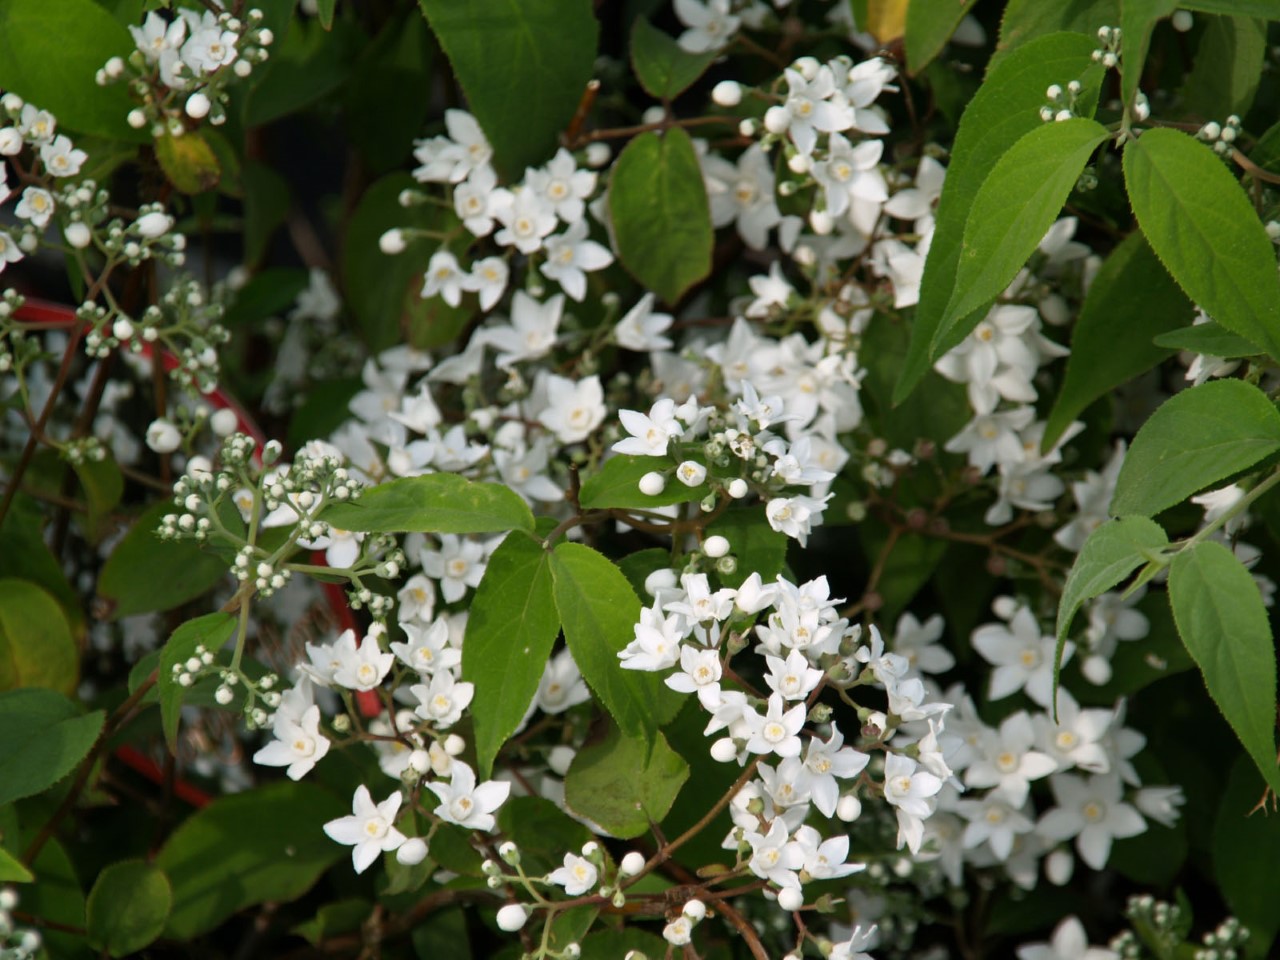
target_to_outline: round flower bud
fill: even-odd
[[[641,123],[647,125],[655,125],[660,123],[666,118],[666,111],[661,105],[655,105],[644,110],[641,116]]]
[[[1045,874],[1051,883],[1061,887],[1070,881],[1074,868],[1074,857],[1068,849],[1056,849],[1045,858]]]
[[[695,922],[701,921],[705,917],[707,910],[705,905],[701,900],[695,899],[691,899],[684,904],[682,911],[684,916]]]
[[[88,246],[93,236],[88,226],[82,222],[76,221],[67,225],[64,232],[65,239],[73,248],[82,249]]]
[[[1232,143],[1237,138],[1238,132],[1237,128],[1233,126],[1227,126],[1222,129],[1220,136],[1222,141],[1228,143]]]
[[[727,737],[716,740],[711,746],[710,751],[712,758],[719,762],[726,763],[736,759],[738,753],[738,749],[732,738]]]
[[[834,228],[834,220],[828,211],[815,209],[810,214],[809,220],[812,228],[817,235],[824,236],[830,234]]]
[[[742,98],[742,87],[736,81],[726,80],[716,84],[711,93],[712,99],[716,104],[725,107],[732,107],[738,105]]]
[[[679,465],[676,470],[676,477],[683,484],[689,487],[696,487],[703,483],[707,475],[706,467],[696,461],[686,460]]]
[[[224,408],[214,412],[210,418],[210,427],[218,437],[227,437],[236,431],[239,421],[235,411],[229,408]]]
[[[1171,18],[1171,25],[1176,31],[1184,33],[1188,32],[1194,26],[1194,17],[1190,11],[1183,9],[1179,9],[1174,12]]]
[[[112,333],[115,338],[122,342],[128,341],[134,335],[134,329],[133,325],[129,319],[125,317],[119,317],[114,322],[112,326]]]
[[[497,923],[500,929],[506,932],[517,932],[525,925],[529,915],[527,909],[522,905],[513,903],[502,907],[497,913]]]
[[[767,110],[764,116],[764,125],[767,131],[773,134],[780,135],[787,130],[790,120],[790,113],[784,106],[774,105]]]
[[[567,772],[576,754],[575,749],[567,745],[557,745],[550,750],[547,756],[548,767],[557,775],[563,777]]]
[[[393,228],[383,233],[379,240],[379,245],[380,249],[384,254],[393,255],[400,253],[405,249],[406,244],[402,231],[397,228]]]
[[[808,173],[811,168],[811,162],[809,157],[803,154],[797,153],[788,158],[787,165],[789,170],[798,175],[803,175]]]
[[[747,482],[741,478],[735,478],[727,485],[727,492],[732,499],[741,499],[748,494],[749,488]]]
[[[215,699],[217,703],[224,706],[230,704],[234,696],[234,694],[230,687],[224,685],[218,687],[215,693]]]
[[[413,837],[408,839],[396,849],[396,858],[399,863],[406,866],[414,866],[420,863],[426,858],[428,851],[427,845],[421,838]]]
[[[581,948],[579,944],[575,942],[571,942],[564,947],[562,954],[564,960],[578,960],[581,956]]]
[[[201,119],[208,115],[211,107],[211,102],[205,93],[197,91],[189,96],[185,104],[185,111],[187,115],[194,119]]]
[[[605,166],[610,160],[612,156],[612,151],[608,144],[601,142],[595,142],[588,144],[585,153],[585,160],[588,167],[595,168],[599,168]]]
[[[807,81],[812,81],[820,68],[819,62],[813,57],[809,56],[805,56],[797,59],[792,66]]]
[[[499,856],[507,863],[511,865],[518,865],[521,859],[518,847],[513,841],[505,841],[498,847]]]
[[[740,135],[747,138],[752,138],[756,135],[757,129],[757,122],[751,118],[745,118],[738,124],[738,130]]]
[[[148,239],[155,239],[161,237],[173,227],[173,220],[168,214],[157,211],[142,215],[136,222],[137,229],[141,236]]]
[[[1047,89],[1045,95],[1048,100],[1053,101],[1059,100],[1063,94],[1063,90],[1061,86],[1055,83],[1050,85]]]
[[[1112,675],[1112,670],[1109,661],[1104,657],[1095,654],[1084,658],[1081,664],[1081,671],[1087,680],[1097,686],[1102,686],[1109,682]]]
[[[851,822],[857,819],[860,815],[862,809],[862,805],[859,799],[855,796],[851,794],[841,797],[837,804],[836,813],[838,818],[844,822]]]
[[[725,537],[718,535],[714,535],[706,538],[702,545],[703,553],[712,558],[719,558],[725,556],[728,552],[730,548],[729,542]]]
[[[411,752],[409,757],[408,766],[419,775],[425,775],[431,768],[431,761],[430,754],[425,749],[416,749]]]
[[[791,912],[798,910],[804,905],[804,897],[803,893],[800,889],[792,887],[784,887],[778,894],[778,904],[784,910]]]
[[[640,873],[644,866],[646,861],[643,855],[637,851],[629,851],[622,859],[619,864],[618,870],[620,875],[626,877],[634,876]]]
[[[127,115],[127,121],[130,126],[135,129],[141,129],[147,124],[148,120],[145,112],[139,108],[133,108]]]
[[[638,482],[639,491],[647,496],[656,496],[662,493],[665,488],[665,479],[661,473],[651,471],[643,475]]]
[[[444,741],[444,748],[446,753],[451,757],[455,757],[461,754],[465,749],[465,740],[460,736],[456,734],[449,734]]]
[[[651,596],[656,596],[660,590],[674,588],[677,581],[675,572],[669,568],[661,568],[648,575],[644,582],[645,591]]]
[[[146,432],[146,445],[155,452],[161,454],[173,453],[182,443],[182,435],[175,425],[166,419],[160,417],[149,425]]]

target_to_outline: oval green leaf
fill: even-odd
[[[674,475],[675,465],[671,459],[662,457],[615,455],[603,463],[600,468],[583,482],[579,494],[579,503],[585,509],[621,508],[626,509],[649,509],[702,499],[712,492],[706,483],[691,488],[677,480]],[[668,479],[664,490],[659,494],[651,496],[639,491],[639,479],[649,472],[665,473]]]
[[[622,264],[638,281],[668,303],[675,303],[688,288],[710,274],[713,234],[702,172],[691,139],[682,128],[670,128],[662,135],[651,131],[637,136],[624,148],[613,169],[607,198],[616,250]]]
[[[936,334],[930,358],[939,356],[971,330],[981,318],[982,309],[1003,291],[1032,254],[1061,211],[1092,152],[1110,136],[1105,127],[1090,118],[1080,117],[1044,124],[1024,135],[997,161],[973,200],[957,265],[955,287]]]
[[[689,776],[689,766],[659,732],[651,743],[642,738],[626,737],[611,725],[605,740],[583,747],[576,755],[565,777],[565,802],[573,812],[598,824],[615,837],[630,839],[647,833],[651,823],[660,823],[671,808],[680,789]]]
[[[640,602],[622,571],[599,552],[581,544],[562,542],[553,551],[551,564],[555,601],[570,650],[586,682],[626,735],[649,739],[680,710],[681,698],[663,684],[658,674],[623,669],[617,654],[634,639],[634,626],[639,622]]]
[[[61,694],[38,688],[29,688],[0,693],[0,806],[21,798],[39,793],[56,783],[73,770],[91,750],[103,726],[105,717],[102,711],[81,715],[75,705]]]
[[[188,689],[175,680],[174,666],[185,662],[195,655],[196,648],[203,645],[210,652],[217,652],[235,632],[237,618],[229,612],[215,612],[184,623],[175,630],[161,650],[157,672],[157,682],[164,734],[171,750],[175,748],[182,704]]]
[[[1248,956],[1260,957],[1270,955],[1269,947],[1280,929],[1280,912],[1275,909],[1274,865],[1280,862],[1280,819],[1272,813],[1254,810],[1264,787],[1248,757],[1240,757],[1231,769],[1220,795],[1221,799],[1213,825],[1212,846],[1214,876],[1225,900],[1232,912],[1251,931]]]
[[[1241,380],[1217,380],[1185,390],[1162,404],[1139,430],[1121,468],[1110,510],[1112,516],[1136,515],[1153,516],[1209,486],[1251,466],[1280,451],[1280,413],[1261,390]]]
[[[955,285],[956,271],[970,207],[991,168],[1022,136],[1044,125],[1038,114],[1047,85],[1079,79],[1083,88],[1076,104],[1079,115],[1091,116],[1096,106],[1102,71],[1090,59],[1097,40],[1076,33],[1053,33],[1031,40],[1001,58],[992,68],[961,118],[937,211],[936,227],[926,261],[909,349],[893,395],[894,404],[901,403],[930,368],[932,344]],[[1057,5],[1037,2],[1036,8],[1057,9]]]
[[[493,147],[495,165],[509,181],[517,179],[526,168],[548,159],[557,147],[557,135],[570,123],[595,67],[598,31],[591,0],[418,0],[467,97],[468,104]]]
[[[1189,297],[1221,324],[1267,350],[1274,357],[1280,357],[1280,282],[1273,246],[1244,190],[1211,148],[1181,131],[1163,128],[1148,130],[1125,147],[1123,165],[1130,201],[1139,224],[1156,254]]]
[[[549,554],[540,541],[515,531],[492,553],[470,608],[462,659],[462,679],[475,685],[471,714],[474,719],[477,756],[481,778],[488,777],[497,751],[523,720],[537,689],[560,626],[553,596]]]
[[[1179,634],[1202,674],[1209,693],[1272,789],[1280,793],[1280,779],[1275,742],[1276,704],[1276,655],[1267,613],[1254,578],[1226,546],[1207,540],[1179,552],[1170,565],[1169,598]]]
[[[89,895],[86,906],[86,927],[90,946],[113,957],[123,957],[139,951],[157,939],[163,931],[172,905],[173,896],[169,881],[162,870],[141,860],[127,860],[110,865],[100,873]]]
[[[39,586],[26,580],[7,578],[0,580],[0,691],[24,687],[44,687],[69,695],[74,693],[79,678],[79,653],[68,621],[57,601]]]
[[[1174,347],[1163,343],[1159,335],[1191,322],[1195,310],[1139,233],[1135,231],[1110,253],[1091,284],[1072,335],[1071,350],[1063,382],[1044,433],[1042,448],[1047,453],[1078,414],[1101,396],[1166,359]]]
[[[665,101],[675,98],[699,78],[721,53],[718,49],[698,54],[689,53],[679,46],[675,39],[654,27],[644,17],[637,17],[632,28],[630,44],[631,62],[641,86],[653,97]]]
[[[944,4],[918,2],[907,6],[904,40],[904,49],[910,74],[916,77],[941,51],[967,13],[974,4],[975,0],[960,0]]]
[[[1158,346],[1179,350],[1186,350],[1210,356],[1224,358],[1248,357],[1263,353],[1259,347],[1243,337],[1228,330],[1216,321],[1178,328],[1155,337],[1154,341]]]
[[[527,503],[510,488],[498,483],[472,481],[453,473],[434,473],[393,480],[366,490],[356,502],[336,504],[324,512],[323,519],[340,529],[387,533],[422,532],[459,534],[504,532],[511,530],[534,531],[534,519]]]

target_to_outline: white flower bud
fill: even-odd
[[[820,64],[814,57],[806,56],[797,59],[791,66],[807,81],[812,81],[820,68]]]
[[[234,695],[230,687],[225,686],[219,686],[215,692],[215,699],[217,703],[224,706],[230,704]]]
[[[1039,116],[1043,122],[1049,122],[1053,120],[1054,112],[1052,108],[1046,105],[1041,107],[1039,111]]]
[[[643,475],[638,482],[639,491],[647,496],[656,496],[664,492],[666,480],[661,473],[651,471]]]
[[[185,111],[187,115],[194,119],[201,119],[208,115],[211,107],[211,102],[205,93],[197,91],[189,96],[185,104]]]
[[[666,117],[666,110],[660,105],[655,105],[648,108],[642,112],[641,119],[642,124],[649,125],[655,125],[661,123]]]
[[[552,772],[561,777],[565,776],[576,754],[573,747],[561,744],[552,748],[547,755],[547,763]]]
[[[824,236],[830,234],[834,227],[834,221],[831,215],[828,211],[815,209],[810,214],[809,220],[812,228],[817,235]]]
[[[705,905],[701,900],[695,899],[691,899],[684,904],[682,911],[684,916],[695,922],[701,921],[705,917],[707,910]]]
[[[1054,117],[1054,121],[1061,122],[1067,120],[1072,119],[1073,115],[1070,110],[1062,109],[1057,112]]]
[[[726,80],[716,84],[712,91],[712,100],[718,105],[725,107],[733,107],[740,103],[742,96],[742,87],[736,81]]]
[[[725,537],[718,535],[713,535],[706,538],[702,545],[702,549],[704,554],[714,559],[723,557],[727,554],[730,548],[729,542]]]
[[[778,904],[784,910],[791,912],[798,910],[804,905],[804,896],[802,890],[792,887],[784,887],[778,894]]]
[[[162,236],[170,230],[173,224],[172,218],[166,214],[158,211],[154,211],[143,215],[135,222],[140,235],[148,239],[155,239]]]
[[[608,144],[599,141],[588,144],[585,153],[585,159],[587,166],[598,169],[606,165],[612,157],[612,151]]]
[[[393,228],[383,233],[380,238],[379,243],[380,250],[385,254],[390,255],[394,255],[403,251],[406,245],[403,233],[399,228]]]
[[[16,127],[11,126],[0,129],[0,155],[11,156],[17,155],[22,150],[24,142],[21,134]]]
[[[851,822],[855,820],[860,816],[862,809],[862,805],[860,801],[855,795],[850,794],[841,797],[837,805],[836,814],[839,819],[844,822]]]
[[[396,858],[399,863],[406,866],[414,866],[422,862],[428,854],[427,844],[420,838],[413,837],[406,840],[396,851]]]
[[[747,495],[749,491],[748,483],[743,478],[736,478],[731,480],[727,487],[727,492],[730,497],[734,499],[741,499]]]
[[[237,414],[231,408],[224,408],[214,412],[210,418],[210,427],[218,437],[226,437],[235,432],[239,422]]]
[[[135,129],[141,129],[147,124],[148,120],[145,112],[139,108],[133,108],[127,115],[127,121],[130,126]]]
[[[146,445],[155,452],[161,454],[173,453],[182,443],[182,435],[175,425],[166,419],[160,417],[149,425],[146,432]]]
[[[460,736],[456,734],[449,734],[444,741],[444,748],[446,753],[451,757],[455,757],[461,754],[465,749],[466,744],[464,739]]]
[[[1047,89],[1045,95],[1048,100],[1053,101],[1059,100],[1063,94],[1063,88],[1059,85],[1055,83],[1050,85]]]
[[[528,910],[522,905],[513,903],[502,907],[497,913],[497,923],[500,929],[506,932],[515,932],[520,930],[528,920]]]
[[[415,749],[410,754],[408,766],[420,775],[425,775],[431,768],[431,760],[428,751],[421,749]]]
[[[1190,11],[1183,9],[1178,9],[1173,14],[1171,18],[1171,24],[1174,29],[1179,32],[1185,33],[1192,29],[1194,22],[1194,17]]]
[[[236,76],[242,79],[247,78],[252,72],[252,63],[246,59],[239,59],[234,64],[232,68]]]
[[[1081,662],[1081,671],[1087,680],[1097,686],[1105,685],[1111,679],[1112,669],[1108,660],[1104,657],[1095,654],[1087,657]]]
[[[1068,849],[1056,849],[1045,858],[1045,873],[1050,882],[1057,886],[1062,886],[1070,881],[1074,868],[1074,857]]]
[[[738,128],[739,134],[746,138],[752,138],[756,135],[757,129],[757,122],[751,118],[746,118],[739,122]]]
[[[69,245],[77,249],[83,249],[88,246],[92,238],[91,232],[88,226],[82,222],[76,221],[67,225],[64,235]]]
[[[1232,143],[1237,138],[1238,132],[1237,128],[1233,126],[1225,126],[1221,132],[1221,141],[1228,143]]]
[[[732,738],[725,737],[717,740],[712,745],[710,749],[710,754],[717,762],[726,763],[736,759],[738,753],[738,749]]]
[[[118,56],[113,56],[108,60],[104,66],[104,71],[107,76],[113,79],[117,79],[123,74],[125,67],[123,59]]]
[[[683,484],[689,487],[697,487],[705,481],[707,471],[705,466],[695,461],[687,460],[679,465],[676,470],[676,477]]]
[[[579,944],[575,942],[570,942],[563,948],[562,955],[565,960],[580,960],[581,954],[581,948]]]
[[[268,28],[262,28],[259,32],[259,41],[262,45],[267,46],[271,45],[274,41],[274,33]]]
[[[620,861],[618,870],[620,875],[626,877],[634,876],[640,873],[644,866],[646,861],[644,856],[639,851],[629,851]]]
[[[811,163],[810,158],[803,154],[797,153],[788,158],[787,165],[789,170],[798,175],[805,175],[811,170]]]
[[[790,113],[784,106],[774,105],[767,110],[764,116],[764,126],[768,132],[779,135],[787,130],[790,120]]]

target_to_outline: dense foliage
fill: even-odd
[[[1278,0],[990,0],[522,0],[200,1],[6,0],[0,12],[0,956],[715,958],[1223,958],[1268,955],[1280,930],[1276,664],[1272,619],[1280,540],[1280,98]]]

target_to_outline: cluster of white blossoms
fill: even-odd
[[[127,115],[129,124],[138,129],[149,126],[154,137],[184,135],[187,119],[220,125],[226,122],[227,88],[232,81],[249,77],[255,66],[266,61],[274,36],[270,29],[262,25],[264,13],[255,7],[248,10],[243,20],[231,13],[178,7],[171,19],[154,10],[148,13],[142,25],[128,27],[137,49],[127,58],[111,57],[97,73],[98,85],[126,82],[133,98],[141,104]]]
[[[11,915],[18,905],[19,899],[17,892],[12,886],[0,887],[0,957],[4,960],[30,960],[39,954],[43,945],[43,940],[38,930],[18,926]]]

